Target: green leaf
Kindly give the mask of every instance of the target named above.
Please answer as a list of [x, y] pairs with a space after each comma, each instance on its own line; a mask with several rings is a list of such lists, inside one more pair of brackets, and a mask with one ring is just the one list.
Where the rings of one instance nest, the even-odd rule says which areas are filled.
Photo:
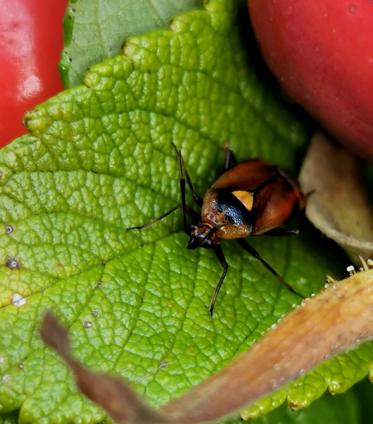
[[154, 1], [142, 0], [107, 0], [103, 2], [99, 0], [70, 0], [65, 16], [64, 29], [65, 47], [63, 51], [60, 66], [61, 74], [65, 87], [71, 87], [82, 83], [82, 77], [90, 66], [106, 58], [119, 54], [124, 40], [131, 36], [140, 34], [168, 26], [171, 18], [180, 13], [194, 8], [201, 7], [202, 0], [158, 0]]
[[300, 411], [292, 411], [285, 405], [277, 409], [264, 417], [251, 421], [254, 424], [313, 424], [317, 423], [340, 424], [362, 424], [360, 420], [358, 403], [356, 397], [352, 391], [349, 391], [340, 396], [335, 396], [325, 395], [316, 401], [307, 409]]
[[[296, 296], [286, 290], [259, 264], [231, 242], [223, 244], [230, 268], [215, 310], [214, 320], [210, 319], [207, 309], [211, 293], [222, 270], [212, 253], [206, 250], [187, 251], [180, 213], [175, 213], [144, 231], [126, 231], [127, 227], [141, 224], [171, 208], [180, 201], [177, 160], [170, 141], [180, 147], [197, 190], [202, 194], [220, 172], [227, 140], [240, 160], [255, 156], [274, 161], [284, 168], [296, 169], [298, 152], [307, 142], [307, 130], [292, 112], [259, 80], [243, 49], [235, 20], [237, 4], [229, 0], [210, 0], [204, 10], [191, 12], [174, 19], [170, 29], [128, 39], [124, 54], [92, 67], [85, 77], [85, 84], [66, 91], [32, 111], [25, 120], [30, 133], [0, 151], [0, 217], [3, 227], [0, 237], [0, 306], [0, 414], [20, 410], [20, 423], [84, 422], [97, 423], [105, 419], [104, 413], [77, 394], [69, 373], [56, 356], [41, 344], [37, 332], [41, 316], [47, 308], [52, 308], [70, 330], [78, 357], [88, 366], [123, 376], [155, 406], [180, 394], [229, 362], [237, 353], [246, 349], [297, 302]], [[322, 287], [325, 273], [335, 274], [345, 258], [304, 223], [303, 235], [298, 238], [257, 238], [253, 243], [268, 261], [298, 290], [308, 295]], [[311, 391], [306, 378], [296, 382], [291, 387], [299, 403], [312, 401], [330, 386], [343, 391], [366, 373], [372, 358], [372, 345], [365, 345], [356, 351], [332, 361], [313, 374]]]
[[2, 416], [0, 416], [0, 424], [16, 424], [19, 422], [18, 419], [18, 414], [16, 413], [9, 413], [11, 414], [6, 414]]
[[[350, 390], [339, 396], [331, 396], [328, 394], [323, 395], [320, 399], [316, 400], [309, 408], [299, 411], [293, 411], [287, 405], [283, 405], [265, 416], [250, 421], [251, 424], [313, 424], [317, 423], [340, 424], [364, 424], [372, 421], [362, 421], [358, 398], [352, 390]], [[222, 424], [244, 424], [244, 422], [238, 418], [232, 418], [222, 422]]]

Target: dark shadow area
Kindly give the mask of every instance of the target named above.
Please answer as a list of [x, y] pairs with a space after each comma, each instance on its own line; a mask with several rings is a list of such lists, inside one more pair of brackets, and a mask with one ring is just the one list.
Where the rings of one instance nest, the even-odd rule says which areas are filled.
[[354, 390], [357, 395], [358, 402], [360, 407], [360, 420], [361, 424], [369, 424], [373, 423], [373, 385], [370, 381], [366, 378], [354, 386]]
[[[283, 103], [285, 108], [291, 111], [296, 117], [298, 119], [303, 122], [308, 130], [309, 136], [316, 130], [319, 128], [319, 124], [300, 106], [292, 101], [284, 92], [276, 79], [273, 75], [264, 61], [252, 27], [246, 3], [242, 1], [239, 7], [237, 19], [241, 41], [247, 53], [247, 59], [250, 66], [259, 77], [261, 80], [265, 81], [265, 83], [274, 96]], [[297, 154], [300, 162], [305, 153], [306, 147], [304, 147]]]

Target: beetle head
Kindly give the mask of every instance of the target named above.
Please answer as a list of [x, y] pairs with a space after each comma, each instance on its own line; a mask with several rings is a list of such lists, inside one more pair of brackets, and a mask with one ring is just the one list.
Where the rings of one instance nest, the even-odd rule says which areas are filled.
[[211, 248], [214, 243], [214, 236], [217, 228], [212, 226], [208, 224], [202, 223], [203, 224], [193, 225], [190, 228], [190, 238], [187, 247], [189, 249], [194, 249], [198, 247]]

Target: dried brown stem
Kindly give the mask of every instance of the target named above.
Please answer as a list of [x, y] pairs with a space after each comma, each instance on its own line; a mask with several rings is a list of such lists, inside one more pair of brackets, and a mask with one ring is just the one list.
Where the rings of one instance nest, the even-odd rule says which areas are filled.
[[282, 320], [277, 327], [269, 331], [262, 340], [224, 369], [184, 395], [166, 405], [158, 412], [145, 405], [128, 386], [117, 378], [91, 372], [78, 362], [70, 355], [67, 334], [49, 313], [44, 320], [41, 332], [44, 341], [57, 350], [74, 372], [80, 390], [92, 400], [101, 405], [117, 423], [137, 424], [164, 423], [181, 424], [202, 423], [218, 419], [245, 407], [289, 382], [317, 365], [324, 360], [373, 338], [373, 270], [366, 270], [338, 283], [332, 284], [322, 293], [306, 301]]

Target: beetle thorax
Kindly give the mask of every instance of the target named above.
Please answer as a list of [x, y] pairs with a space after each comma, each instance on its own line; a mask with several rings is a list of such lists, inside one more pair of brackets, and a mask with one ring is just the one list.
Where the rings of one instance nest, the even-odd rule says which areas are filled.
[[223, 212], [219, 211], [215, 192], [211, 190], [206, 192], [203, 200], [203, 204], [201, 210], [201, 222], [212, 227], [221, 227], [226, 224], [227, 224], [226, 219]]
[[223, 239], [231, 239], [244, 238], [250, 235], [251, 231], [251, 223], [246, 219], [247, 213], [249, 213], [245, 204], [241, 205], [242, 200], [237, 198], [236, 194], [232, 193], [232, 199], [227, 198], [228, 202], [222, 202], [220, 198], [217, 190], [209, 190], [205, 195], [201, 211], [201, 221], [203, 224], [214, 228], [212, 240], [215, 244], [220, 242]]

